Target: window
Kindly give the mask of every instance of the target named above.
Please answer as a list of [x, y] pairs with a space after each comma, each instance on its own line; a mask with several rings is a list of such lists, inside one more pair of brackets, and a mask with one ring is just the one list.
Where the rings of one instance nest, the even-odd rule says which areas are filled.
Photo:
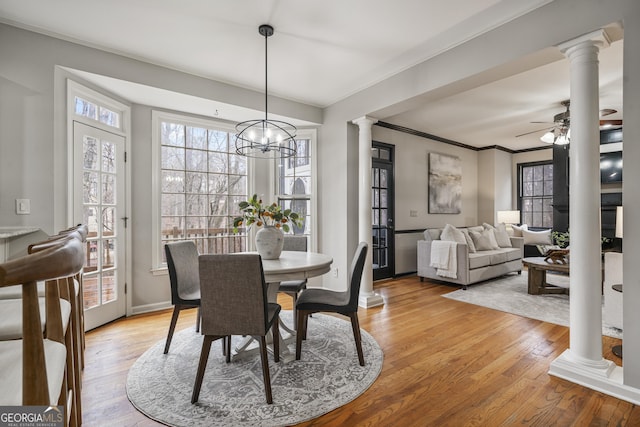
[[285, 159], [276, 159], [276, 191], [278, 203], [285, 209], [291, 209], [301, 215], [303, 222], [301, 227], [293, 225], [291, 230], [295, 234], [311, 235], [313, 230], [312, 221], [312, 202], [315, 191], [315, 183], [312, 166], [314, 162], [313, 147], [316, 131], [300, 130], [296, 140], [297, 150], [296, 155]]
[[534, 227], [540, 227], [553, 228], [553, 166], [552, 162], [545, 162], [543, 163], [528, 163], [518, 165], [519, 171], [519, 208], [521, 212], [521, 222]]
[[156, 259], [158, 267], [165, 262], [164, 243], [180, 240], [195, 240], [199, 253], [228, 253], [246, 250], [246, 236], [233, 234], [231, 217], [238, 215], [238, 202], [248, 199], [247, 158], [236, 154], [232, 144], [234, 134], [232, 128], [214, 123], [154, 113], [154, 124], [157, 134], [156, 143], [159, 168], [159, 184], [156, 190], [160, 215], [156, 229], [159, 234]]
[[75, 96], [74, 101], [75, 109], [74, 107], [75, 114], [101, 123], [110, 127], [121, 129], [121, 113], [112, 110], [102, 105], [79, 96]]

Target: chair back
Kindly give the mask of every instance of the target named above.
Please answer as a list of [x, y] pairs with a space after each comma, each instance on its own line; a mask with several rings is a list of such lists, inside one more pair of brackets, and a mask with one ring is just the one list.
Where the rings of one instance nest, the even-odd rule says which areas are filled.
[[358, 304], [359, 293], [363, 271], [368, 250], [368, 246], [366, 242], [360, 242], [356, 250], [351, 264], [350, 281], [350, 285], [347, 291], [349, 294], [348, 308], [352, 310], [357, 310]]
[[256, 254], [219, 254], [215, 255], [201, 255], [199, 259], [199, 271], [201, 283], [201, 294], [202, 334], [219, 336], [232, 335], [265, 335], [268, 329], [267, 286], [264, 280], [264, 274], [260, 256]]
[[306, 252], [308, 245], [307, 246], [308, 241], [307, 236], [303, 235], [295, 235], [285, 234], [284, 237], [283, 251], [297, 251]]
[[180, 304], [183, 300], [199, 298], [200, 288], [200, 284], [198, 266], [198, 252], [194, 241], [179, 241], [166, 244], [165, 251], [171, 286], [172, 305]]

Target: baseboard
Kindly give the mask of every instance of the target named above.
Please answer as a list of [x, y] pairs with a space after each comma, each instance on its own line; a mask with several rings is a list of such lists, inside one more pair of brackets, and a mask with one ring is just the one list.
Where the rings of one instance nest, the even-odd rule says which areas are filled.
[[135, 306], [131, 307], [131, 311], [130, 315], [134, 315], [152, 312], [163, 310], [173, 307], [170, 301], [165, 301], [167, 302], [162, 302], [158, 303], [150, 304]]

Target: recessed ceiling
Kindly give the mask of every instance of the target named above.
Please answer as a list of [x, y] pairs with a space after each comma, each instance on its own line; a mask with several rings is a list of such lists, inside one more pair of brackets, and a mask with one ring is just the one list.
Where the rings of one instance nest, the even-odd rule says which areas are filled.
[[[509, 0], [407, 0], [392, 2], [384, 0], [328, 0], [321, 2], [302, 2], [298, 0], [248, 0], [231, 2], [198, 0], [112, 0], [107, 2], [31, 0], [27, 1], [0, 0], [0, 21], [53, 36], [200, 76], [259, 91], [264, 91], [264, 40], [258, 33], [258, 25], [268, 23], [275, 27], [275, 35], [269, 39], [269, 94], [321, 107], [328, 106], [446, 50], [539, 7], [552, 0], [516, 2]], [[562, 111], [561, 101], [568, 98], [568, 61], [560, 60], [530, 71], [416, 106], [404, 113], [378, 117], [383, 120], [474, 146], [500, 145], [516, 150], [542, 145], [537, 136], [514, 138], [519, 134], [536, 129], [531, 121], [551, 121], [554, 114]], [[154, 94], [139, 85], [84, 73], [83, 77], [102, 85], [132, 102], [208, 115], [219, 107], [213, 103], [178, 94]], [[601, 53], [601, 108], [613, 108], [622, 113], [622, 82], [621, 47], [619, 42]], [[225, 106], [225, 118], [232, 120], [239, 112]]]

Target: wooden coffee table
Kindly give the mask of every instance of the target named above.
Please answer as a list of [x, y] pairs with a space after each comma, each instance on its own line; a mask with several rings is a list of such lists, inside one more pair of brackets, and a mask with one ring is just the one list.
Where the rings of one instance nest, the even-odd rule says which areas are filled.
[[552, 263], [545, 261], [545, 257], [527, 257], [522, 260], [524, 266], [528, 267], [528, 293], [533, 295], [546, 294], [569, 294], [569, 290], [570, 289], [548, 284], [546, 281], [546, 272], [550, 271], [569, 274], [569, 264]]

